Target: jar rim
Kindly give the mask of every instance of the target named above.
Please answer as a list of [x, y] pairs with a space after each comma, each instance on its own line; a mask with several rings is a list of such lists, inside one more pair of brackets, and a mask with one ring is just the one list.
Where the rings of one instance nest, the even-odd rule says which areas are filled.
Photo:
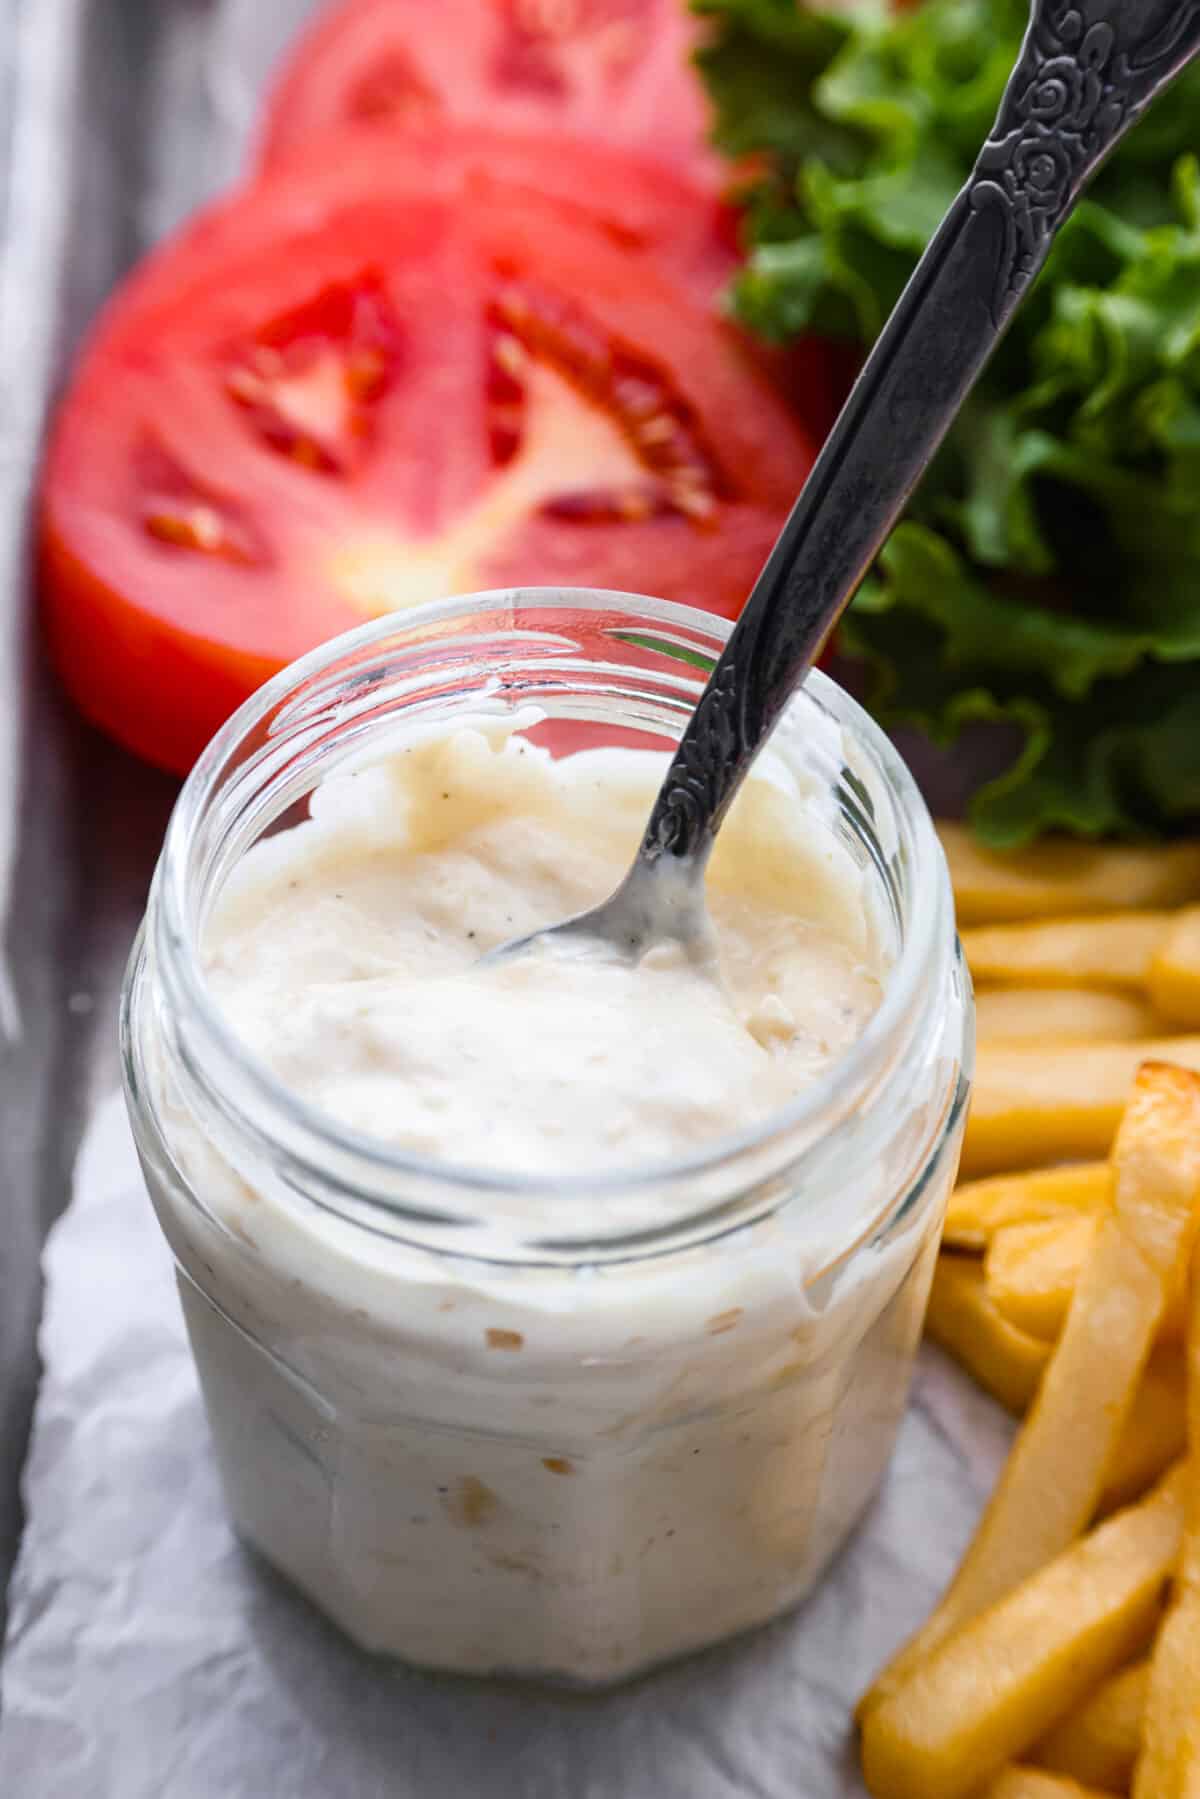
[[[370, 1175], [416, 1179], [438, 1190], [479, 1197], [502, 1195], [602, 1198], [652, 1185], [657, 1190], [727, 1171], [777, 1145], [784, 1165], [786, 1141], [807, 1129], [806, 1149], [824, 1142], [868, 1093], [905, 1018], [916, 1011], [940, 941], [953, 941], [948, 870], [932, 820], [908, 766], [882, 730], [847, 692], [817, 669], [791, 704], [815, 703], [866, 753], [893, 806], [899, 848], [909, 859], [914, 894], [880, 1004], [857, 1041], [787, 1103], [739, 1131], [715, 1137], [685, 1156], [564, 1174], [521, 1173], [411, 1153], [351, 1129], [295, 1093], [237, 1037], [204, 977], [189, 891], [192, 841], [238, 748], [280, 707], [341, 660], [413, 630], [488, 612], [634, 613], [649, 624], [682, 630], [723, 645], [732, 629], [730, 620], [673, 602], [601, 589], [522, 587], [484, 591], [382, 616], [319, 646], [275, 675], [246, 700], [214, 736], [184, 783], [168, 825], [153, 898], [161, 917], [154, 941], [170, 949], [163, 972], [170, 1000], [186, 1011], [213, 1070], [243, 1084], [253, 1103], [237, 1112], [271, 1146], [287, 1140], [294, 1165], [318, 1176], [330, 1151], [350, 1159], [364, 1179], [353, 1182], [353, 1197], [403, 1220], [408, 1207], [389, 1194], [371, 1191]], [[445, 1221], [459, 1223], [462, 1215], [450, 1209]], [[216, 1091], [230, 1091], [217, 1075]], [[428, 1222], [427, 1208], [413, 1214]]]

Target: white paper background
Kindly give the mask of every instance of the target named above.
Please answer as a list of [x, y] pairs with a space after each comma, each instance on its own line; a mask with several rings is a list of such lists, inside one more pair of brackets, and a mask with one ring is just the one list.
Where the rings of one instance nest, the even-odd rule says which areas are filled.
[[1009, 1439], [1009, 1423], [933, 1350], [924, 1351], [914, 1398], [884, 1495], [817, 1595], [792, 1618], [612, 1693], [591, 1697], [421, 1675], [363, 1657], [236, 1543], [224, 1518], [169, 1263], [138, 1173], [119, 1098], [99, 1109], [82, 1152], [73, 1202], [46, 1248], [47, 1301], [41, 1337], [45, 1367], [25, 1488], [29, 1522], [13, 1584], [9, 1638], [0, 1672], [0, 1796], [11, 1799], [481, 1799], [859, 1799], [848, 1725], [851, 1704], [889, 1648], [921, 1619], [952, 1569]]

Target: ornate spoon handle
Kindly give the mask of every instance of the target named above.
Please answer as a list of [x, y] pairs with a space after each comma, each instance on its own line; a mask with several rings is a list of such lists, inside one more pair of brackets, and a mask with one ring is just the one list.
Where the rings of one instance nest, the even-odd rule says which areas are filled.
[[683, 736], [650, 818], [637, 861], [644, 867], [665, 857], [701, 863], [749, 765], [850, 600], [1048, 252], [1054, 235], [1103, 159], [1157, 93], [1200, 50], [1200, 0], [1034, 0], [1030, 25], [991, 134], [968, 179], [914, 272], [827, 440]]

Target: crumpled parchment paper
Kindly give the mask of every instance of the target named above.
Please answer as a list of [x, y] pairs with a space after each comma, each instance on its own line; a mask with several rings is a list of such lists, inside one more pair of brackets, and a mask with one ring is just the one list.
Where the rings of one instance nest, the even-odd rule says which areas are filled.
[[238, 1544], [225, 1518], [165, 1246], [145, 1194], [118, 1095], [97, 1110], [80, 1156], [73, 1201], [48, 1241], [42, 1347], [45, 1367], [24, 1491], [29, 1520], [13, 1584], [9, 1633], [0, 1671], [0, 1795], [26, 1799], [861, 1799], [850, 1726], [851, 1704], [885, 1655], [922, 1618], [952, 1570], [1002, 1458], [1011, 1430], [1001, 1413], [933, 1350], [926, 1349], [885, 1493], [812, 1600], [784, 1621], [599, 1697], [425, 1675], [366, 1658]]

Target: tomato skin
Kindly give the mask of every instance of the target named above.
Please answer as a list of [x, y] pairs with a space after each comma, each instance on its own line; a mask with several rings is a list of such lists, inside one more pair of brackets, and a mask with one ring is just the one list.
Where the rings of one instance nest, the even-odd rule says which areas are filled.
[[[396, 604], [505, 584], [591, 585], [654, 592], [733, 613], [741, 603], [811, 463], [811, 443], [729, 329], [713, 318], [699, 278], [690, 287], [669, 247], [636, 249], [587, 213], [447, 155], [441, 173], [413, 149], [385, 160], [357, 141], [321, 179], [290, 167], [206, 213], [139, 272], [98, 321], [55, 424], [46, 460], [41, 518], [44, 609], [52, 655], [72, 693], [93, 720], [148, 759], [183, 772], [223, 718], [266, 677], [313, 645]], [[523, 424], [498, 464], [490, 355], [497, 304], [532, 386]], [[312, 341], [335, 374], [333, 419], [276, 403], [293, 375], [261, 372]], [[654, 505], [605, 513], [631, 462]], [[669, 428], [635, 456], [629, 435], [651, 401]], [[546, 418], [571, 427], [540, 465], [533, 454]], [[711, 516], [688, 511], [696, 483]]]
[[724, 168], [706, 144], [712, 118], [702, 84], [689, 62], [702, 30], [683, 0], [573, 0], [567, 7], [540, 8], [524, 0], [417, 0], [346, 0], [321, 12], [287, 57], [269, 97], [259, 152], [260, 167], [273, 167], [317, 136], [354, 123], [369, 131], [380, 124], [487, 123], [504, 129], [552, 131], [636, 148], [713, 185], [724, 182]]
[[[64, 686], [89, 722], [144, 760], [172, 774], [186, 774], [204, 746], [237, 707], [280, 666], [275, 659], [239, 657], [212, 644], [209, 656], [162, 620], [144, 612], [136, 612], [90, 568], [74, 559], [59, 534], [45, 523], [41, 535], [40, 575], [45, 601], [42, 611], [46, 648]], [[50, 596], [65, 596], [62, 604]]]

